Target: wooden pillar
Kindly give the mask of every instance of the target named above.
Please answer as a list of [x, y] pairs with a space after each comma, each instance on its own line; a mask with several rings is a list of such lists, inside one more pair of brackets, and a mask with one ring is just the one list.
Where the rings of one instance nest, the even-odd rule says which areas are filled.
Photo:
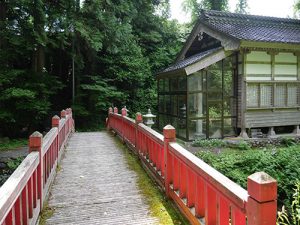
[[267, 174], [263, 172], [258, 172], [249, 176], [247, 184], [248, 186], [248, 194], [249, 194], [247, 206], [247, 212], [248, 224], [255, 225], [276, 225], [277, 207], [277, 181]]
[[44, 200], [43, 197], [43, 182], [44, 178], [43, 169], [43, 162], [42, 147], [43, 135], [37, 131], [35, 131], [29, 138], [29, 152], [35, 151], [39, 152], [39, 164], [37, 170], [37, 179], [38, 193], [38, 197], [40, 201], [40, 210], [42, 210]]
[[140, 147], [139, 143], [140, 143], [138, 139], [138, 128], [139, 124], [143, 122], [142, 114], [138, 112], [137, 114], [136, 112], [135, 124], [136, 122], [135, 133], [135, 146], [137, 153], [139, 153]]
[[[242, 62], [243, 69], [241, 81], [240, 81], [239, 85], [241, 85], [241, 104], [239, 109], [241, 113], [241, 119], [240, 117], [241, 123], [241, 132], [239, 136], [244, 139], [248, 139], [249, 138], [247, 133], [246, 130], [246, 121], [245, 117], [247, 106], [246, 104], [247, 100], [247, 90], [246, 73], [247, 75], [246, 66], [246, 62], [247, 54], [250, 52], [247, 50], [245, 50], [240, 53], [241, 54], [243, 55]], [[240, 76], [239, 74], [238, 76]]]
[[169, 155], [170, 155], [169, 150], [169, 143], [171, 142], [175, 142], [176, 140], [176, 131], [174, 127], [170, 125], [168, 125], [163, 128], [164, 142], [164, 159], [165, 175], [164, 173], [165, 181], [165, 190], [167, 197], [170, 197], [169, 192], [169, 186], [171, 182], [170, 173], [171, 175], [172, 170], [171, 165], [172, 165], [170, 160], [168, 162], [168, 159], [170, 159]]

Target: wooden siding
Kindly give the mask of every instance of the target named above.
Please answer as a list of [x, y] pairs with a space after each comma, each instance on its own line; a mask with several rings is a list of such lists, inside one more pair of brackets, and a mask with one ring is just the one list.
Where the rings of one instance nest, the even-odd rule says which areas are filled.
[[300, 123], [300, 111], [296, 109], [292, 110], [278, 110], [274, 111], [274, 112], [270, 110], [250, 111], [246, 112], [245, 116], [246, 128], [263, 127], [280, 126], [299, 125]]

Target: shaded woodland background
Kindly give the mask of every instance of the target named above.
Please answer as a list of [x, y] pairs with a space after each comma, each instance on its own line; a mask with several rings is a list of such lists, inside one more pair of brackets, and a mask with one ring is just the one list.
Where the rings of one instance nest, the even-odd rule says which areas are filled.
[[[133, 0], [129, 1], [115, 0], [86, 0], [82, 2], [78, 0], [0, 0], [0, 137], [15, 137], [26, 136], [36, 129], [45, 130], [50, 124], [50, 117], [62, 109], [68, 107], [72, 107], [76, 118], [76, 126], [80, 129], [92, 129], [100, 126], [103, 122], [109, 106], [126, 106], [133, 113], [140, 111], [145, 112], [147, 108], [157, 109], [155, 73], [172, 63], [183, 44], [201, 9], [228, 10], [228, 0], [185, 0], [184, 5], [184, 10], [192, 12], [192, 21], [188, 24], [181, 25], [175, 20], [169, 20], [170, 10], [169, 0]], [[239, 0], [236, 11], [242, 13], [247, 13], [247, 0]], [[74, 98], [72, 77], [73, 72], [75, 77]]]

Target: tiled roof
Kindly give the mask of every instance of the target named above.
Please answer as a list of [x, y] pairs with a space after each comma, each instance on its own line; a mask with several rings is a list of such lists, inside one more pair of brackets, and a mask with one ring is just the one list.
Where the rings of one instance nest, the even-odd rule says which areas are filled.
[[218, 48], [211, 49], [194, 55], [185, 59], [182, 60], [172, 65], [161, 72], [162, 73], [168, 72], [184, 68], [196, 62], [197, 62], [210, 55], [213, 53], [217, 52], [218, 50], [222, 49], [222, 47], [218, 47]]
[[204, 23], [213, 29], [219, 31], [232, 37], [236, 38], [240, 40], [258, 41], [267, 42], [272, 42], [287, 43], [296, 44], [300, 43], [300, 20], [283, 18], [267, 17], [224, 12], [215, 11], [211, 10], [212, 11], [202, 11], [200, 18], [200, 23]]

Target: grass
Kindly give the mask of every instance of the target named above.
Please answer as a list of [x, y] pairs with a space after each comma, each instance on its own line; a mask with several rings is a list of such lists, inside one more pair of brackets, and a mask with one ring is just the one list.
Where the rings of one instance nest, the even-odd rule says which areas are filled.
[[160, 191], [157, 185], [147, 174], [141, 165], [138, 159], [134, 154], [130, 152], [130, 150], [119, 141], [117, 143], [119, 147], [123, 150], [129, 169], [130, 169], [136, 172], [138, 179], [137, 181], [138, 187], [141, 192], [145, 197], [150, 209], [151, 216], [155, 217], [159, 219], [159, 224], [165, 225], [190, 224], [183, 216], [180, 212], [174, 205], [174, 203], [170, 200], [166, 199], [165, 195]]
[[44, 225], [46, 224], [46, 220], [53, 216], [54, 212], [54, 209], [50, 207], [49, 208], [48, 201], [45, 201], [43, 208], [43, 210], [41, 212], [39, 220], [39, 225]]
[[4, 139], [0, 140], [0, 151], [10, 150], [25, 146], [29, 145], [28, 144], [28, 139]]

